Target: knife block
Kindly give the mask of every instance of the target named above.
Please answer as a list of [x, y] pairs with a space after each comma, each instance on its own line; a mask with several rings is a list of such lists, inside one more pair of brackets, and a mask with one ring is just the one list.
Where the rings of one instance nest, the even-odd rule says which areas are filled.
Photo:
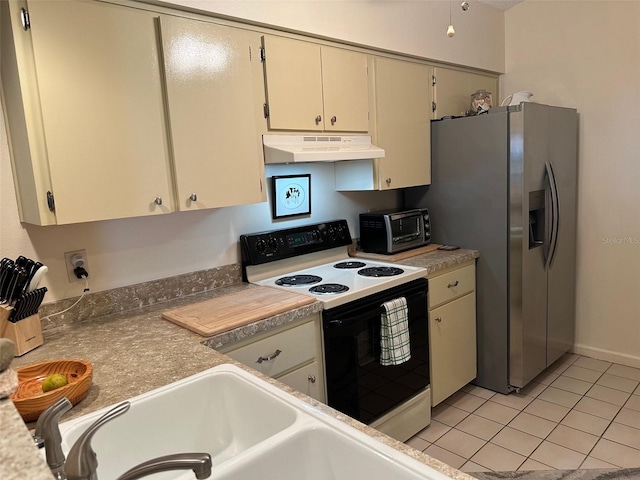
[[8, 338], [14, 342], [16, 351], [15, 356], [21, 356], [30, 351], [43, 344], [43, 337], [39, 313], [14, 323], [9, 321], [8, 319], [14, 307], [0, 306], [0, 337]]

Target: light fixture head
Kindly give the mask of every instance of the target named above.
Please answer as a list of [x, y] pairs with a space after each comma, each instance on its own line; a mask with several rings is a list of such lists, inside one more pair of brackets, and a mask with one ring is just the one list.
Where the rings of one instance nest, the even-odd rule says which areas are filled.
[[455, 35], [455, 31], [453, 26], [454, 25], [450, 24], [447, 29], [447, 35], [448, 37], [452, 37]]
[[469, 10], [470, 6], [468, 2], [467, 1], [463, 1], [461, 4], [461, 9], [466, 12], [467, 11]]

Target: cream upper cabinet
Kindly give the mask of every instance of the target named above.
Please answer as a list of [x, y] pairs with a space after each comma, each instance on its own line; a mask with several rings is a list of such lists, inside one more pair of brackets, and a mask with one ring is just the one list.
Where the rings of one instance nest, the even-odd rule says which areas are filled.
[[254, 72], [261, 77], [261, 65], [257, 54], [260, 46], [260, 34], [243, 30], [185, 18], [162, 16], [160, 20], [167, 99], [168, 115], [175, 172], [175, 186], [178, 210], [189, 210], [259, 202], [264, 200], [264, 166], [256, 121], [256, 111], [253, 93]]
[[374, 143], [385, 150], [385, 157], [378, 160], [377, 185], [380, 190], [393, 189], [431, 184], [430, 153], [431, 83], [431, 66], [400, 60], [379, 57], [374, 59]]
[[430, 125], [432, 110], [432, 67], [425, 64], [383, 57], [369, 57], [370, 71], [374, 71], [370, 78], [369, 98], [373, 143], [385, 150], [385, 158], [346, 161], [334, 163], [336, 191], [387, 190], [431, 184], [430, 137]]
[[369, 128], [368, 83], [367, 57], [363, 54], [343, 49], [321, 46], [324, 110], [324, 130], [329, 131], [340, 131], [367, 132]]
[[[37, 1], [2, 2], [2, 63], [3, 91], [13, 163], [22, 221], [39, 224], [62, 224], [163, 213], [173, 210], [171, 190], [170, 162], [159, 60], [156, 20], [151, 13], [99, 2], [73, 1], [57, 2]], [[30, 26], [24, 29], [21, 9], [29, 13]]]
[[357, 132], [367, 132], [369, 124], [368, 103], [367, 55], [356, 52], [277, 36], [263, 36], [265, 80], [268, 109], [268, 127], [273, 130], [334, 131]]
[[436, 406], [475, 378], [477, 371], [476, 325], [475, 264], [469, 264], [438, 273], [428, 278], [430, 369], [432, 406]]
[[434, 97], [435, 109], [433, 118], [441, 118], [444, 116], [457, 116], [464, 115], [466, 111], [470, 109], [471, 105], [471, 95], [478, 90], [485, 90], [491, 92], [494, 107], [499, 105], [498, 90], [498, 80], [496, 76], [485, 75], [440, 67], [436, 67], [434, 70], [435, 83], [434, 88]]

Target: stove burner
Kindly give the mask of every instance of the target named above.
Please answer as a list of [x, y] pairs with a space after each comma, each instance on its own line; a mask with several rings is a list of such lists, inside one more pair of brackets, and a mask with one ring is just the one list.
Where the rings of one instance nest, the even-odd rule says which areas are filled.
[[326, 283], [328, 284], [323, 284], [312, 287], [308, 291], [311, 293], [324, 295], [325, 294], [336, 294], [345, 292], [349, 290], [349, 287], [341, 284], [331, 283]]
[[376, 267], [370, 267], [364, 268], [358, 271], [359, 275], [367, 277], [382, 277], [395, 276], [404, 273], [404, 270], [396, 267], [378, 266]]
[[334, 265], [334, 268], [341, 269], [352, 269], [364, 267], [366, 266], [366, 263], [358, 261], [343, 261], [345, 262], [341, 262]]
[[275, 284], [279, 286], [291, 286], [308, 285], [321, 282], [322, 278], [318, 276], [314, 275], [303, 274], [301, 275], [288, 276], [282, 277], [275, 281]]

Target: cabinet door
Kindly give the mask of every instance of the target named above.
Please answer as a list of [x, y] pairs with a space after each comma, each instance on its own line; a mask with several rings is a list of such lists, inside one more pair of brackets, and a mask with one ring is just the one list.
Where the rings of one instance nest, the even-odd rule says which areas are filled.
[[256, 140], [258, 136], [254, 112], [251, 56], [250, 47], [256, 51], [260, 44], [260, 35], [241, 30], [183, 18], [162, 16], [161, 31], [170, 128], [175, 169], [175, 180], [178, 210], [185, 210], [228, 206], [262, 201], [262, 172], [260, 166], [262, 159]]
[[263, 44], [266, 53], [265, 68], [265, 80], [269, 110], [268, 125], [270, 129], [319, 131], [323, 129], [323, 113], [322, 80], [320, 46], [315, 44], [274, 36], [263, 36]]
[[367, 59], [366, 55], [356, 52], [323, 46], [321, 50], [324, 106], [324, 122], [325, 130], [334, 131], [367, 132], [369, 127], [368, 94]]
[[[48, 157], [58, 224], [147, 215], [168, 212], [173, 209], [170, 193], [169, 157], [155, 20], [151, 13], [105, 3], [76, 1], [48, 2], [30, 2], [31, 29]], [[161, 206], [154, 203], [155, 198], [163, 199]]]
[[385, 157], [379, 160], [379, 170], [378, 174], [379, 188], [384, 190], [431, 184], [430, 153], [431, 82], [431, 67], [411, 62], [385, 58], [375, 58], [375, 144], [385, 149]]
[[317, 361], [300, 368], [278, 378], [278, 380], [294, 389], [322, 402], [326, 402], [324, 390], [323, 373]]
[[430, 311], [429, 320], [431, 383], [432, 407], [440, 403], [476, 377], [476, 330], [475, 293], [472, 293]]
[[485, 75], [470, 73], [452, 69], [438, 67], [434, 69], [436, 80], [436, 84], [434, 88], [434, 100], [436, 104], [436, 109], [434, 113], [434, 118], [441, 118], [444, 116], [457, 116], [464, 115], [466, 111], [470, 109], [471, 103], [471, 95], [478, 90], [487, 90], [493, 94], [493, 106], [499, 106], [498, 89], [498, 81], [496, 77]]

